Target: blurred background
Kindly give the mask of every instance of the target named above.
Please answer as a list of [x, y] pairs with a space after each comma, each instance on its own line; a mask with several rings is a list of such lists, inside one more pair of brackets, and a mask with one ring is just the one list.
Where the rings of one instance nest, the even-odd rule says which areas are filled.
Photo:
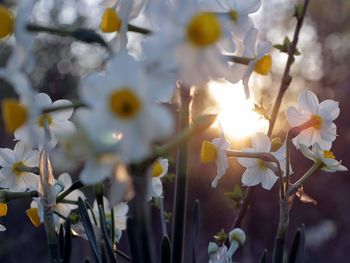
[[[296, 102], [299, 92], [304, 89], [311, 89], [318, 95], [320, 100], [333, 99], [340, 102], [341, 113], [336, 122], [339, 136], [333, 145], [333, 151], [338, 159], [342, 159], [345, 166], [350, 167], [348, 147], [350, 143], [350, 119], [348, 115], [350, 104], [346, 102], [350, 94], [350, 0], [311, 0], [309, 10], [301, 33], [298, 47], [302, 54], [297, 57], [292, 69], [293, 81], [285, 96], [274, 134], [283, 138], [288, 127], [285, 115], [285, 109]], [[304, 191], [317, 201], [317, 205], [302, 203], [296, 200], [291, 211], [290, 239], [301, 224], [305, 224], [307, 245], [306, 254], [306, 262], [348, 262], [348, 252], [350, 248], [349, 202], [350, 198], [348, 173], [326, 173], [320, 172], [306, 183]], [[272, 53], [273, 63], [271, 74], [266, 77], [255, 75], [251, 78], [250, 84], [253, 92], [253, 100], [245, 101], [241, 84], [231, 85], [213, 82], [196, 93], [193, 105], [193, 116], [205, 112], [219, 112], [222, 125], [235, 150], [250, 147], [250, 137], [253, 132], [266, 130], [266, 121], [253, 111], [253, 104], [257, 103], [268, 109], [272, 107], [280, 82], [287, 56], [274, 49]], [[195, 199], [200, 199], [201, 216], [200, 235], [198, 246], [198, 262], [208, 262], [207, 247], [209, 241], [213, 241], [213, 235], [222, 229], [228, 232], [237, 212], [233, 202], [223, 194], [232, 190], [239, 183], [243, 169], [234, 159], [230, 160], [230, 169], [215, 189], [211, 188], [211, 182], [216, 172], [214, 164], [200, 164], [200, 148], [202, 140], [210, 140], [219, 135], [218, 127], [214, 125], [211, 129], [190, 141], [190, 171], [188, 195], [188, 226], [191, 226], [190, 213]], [[31, 78], [36, 90], [50, 94], [53, 100], [63, 98], [76, 98], [76, 91], [81, 77], [94, 70], [101, 68], [108, 54], [103, 48], [45, 34], [39, 34], [34, 46], [35, 66]], [[44, 227], [34, 228], [25, 215], [25, 210], [29, 208], [30, 201], [11, 201], [8, 216], [0, 219], [0, 223], [7, 227], [7, 232], [0, 232], [0, 262], [47, 262], [48, 257]], [[247, 243], [234, 257], [235, 262], [257, 262], [265, 247], [271, 257], [275, 233], [278, 221], [278, 199], [277, 186], [268, 192], [259, 186], [253, 192], [251, 205], [241, 226], [247, 232]], [[66, 26], [72, 28], [84, 27], [98, 30], [101, 15], [105, 6], [110, 6], [113, 1], [89, 0], [38, 0], [32, 17], [36, 23], [53, 26]], [[281, 44], [286, 34], [292, 39], [296, 21], [292, 18], [295, 1], [281, 0], [262, 0], [262, 9], [253, 16], [261, 33], [260, 37], [274, 44]], [[77, 237], [73, 243], [72, 262], [84, 262], [85, 258], [91, 256], [89, 243]], [[292, 155], [293, 174], [292, 181], [298, 178], [313, 164], [294, 149]], [[15, 40], [11, 38], [0, 43], [0, 67], [4, 66], [11, 53], [11, 47]], [[172, 209], [172, 201], [173, 183], [165, 181], [165, 208], [169, 213]], [[139, 53], [140, 35], [130, 34], [129, 49], [136, 57]], [[1, 123], [0, 136], [0, 147], [13, 147], [12, 137], [5, 134]], [[161, 235], [158, 209], [154, 208], [153, 215], [156, 240], [160, 241]], [[14, 96], [10, 87], [0, 79], [0, 98]], [[124, 234], [121, 242], [123, 251], [128, 251], [126, 234]], [[0, 0], [0, 4], [16, 7], [16, 1]], [[141, 17], [134, 24], [146, 24], [145, 19]], [[188, 228], [186, 242], [190, 242], [190, 228]], [[191, 258], [189, 252], [186, 257], [186, 262], [190, 262]], [[55, 167], [57, 175], [61, 172], [59, 167]], [[78, 170], [71, 174], [77, 178]], [[111, 35], [103, 35], [108, 40]], [[168, 228], [170, 234], [171, 224]]]

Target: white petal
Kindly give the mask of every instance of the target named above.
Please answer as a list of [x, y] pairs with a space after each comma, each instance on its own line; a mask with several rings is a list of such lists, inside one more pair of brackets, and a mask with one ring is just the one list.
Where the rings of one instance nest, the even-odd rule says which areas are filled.
[[308, 113], [315, 114], [317, 114], [318, 113], [319, 101], [316, 95], [312, 92], [308, 90], [305, 90], [299, 95], [298, 102], [299, 105], [302, 110]]
[[271, 169], [267, 169], [263, 171], [260, 176], [261, 176], [261, 183], [263, 188], [267, 190], [270, 190], [278, 179], [278, 178]]
[[158, 105], [154, 105], [150, 110], [151, 110], [150, 114], [152, 114], [153, 122], [154, 123], [150, 123], [147, 125], [151, 125], [153, 136], [151, 137], [157, 140], [162, 140], [168, 137], [173, 133], [174, 129], [174, 124], [173, 117], [168, 109], [163, 106]]
[[35, 98], [36, 100], [36, 104], [41, 108], [48, 107], [52, 106], [52, 101], [48, 94], [44, 93], [40, 93], [38, 94], [37, 94]]
[[[50, 113], [54, 119], [60, 120], [65, 121], [63, 120], [67, 120], [72, 116], [73, 112], [73, 108], [69, 108], [71, 109], [59, 110], [55, 111], [51, 113]], [[71, 104], [73, 103], [68, 100], [56, 100], [52, 105], [52, 107], [57, 107], [62, 106], [73, 105]]]
[[247, 168], [245, 172], [243, 173], [242, 178], [241, 180], [244, 185], [249, 186], [253, 186], [259, 184], [261, 181], [261, 177], [259, 176], [261, 171], [256, 167], [250, 167], [252, 168]]
[[321, 138], [326, 141], [328, 142], [332, 142], [336, 139], [337, 131], [336, 126], [333, 122], [331, 123], [323, 123], [323, 124], [320, 130], [319, 130]]
[[292, 127], [298, 126], [304, 123], [309, 120], [310, 116], [307, 115], [309, 114], [305, 114], [299, 111], [299, 110], [292, 106], [287, 109], [287, 119], [289, 123]]
[[61, 173], [63, 174], [59, 175], [58, 180], [60, 180], [64, 185], [64, 190], [68, 189], [72, 184], [72, 180], [70, 175], [67, 173]]
[[152, 196], [155, 197], [161, 198], [163, 195], [163, 186], [161, 180], [157, 177], [153, 178], [152, 179], [152, 183], [151, 181], [152, 187]]
[[11, 167], [2, 167], [4, 168], [0, 169], [0, 187], [5, 188], [9, 188], [13, 186], [11, 185], [15, 185], [16, 181], [16, 176], [13, 174], [12, 169]]
[[23, 159], [23, 160], [28, 167], [38, 167], [39, 165], [39, 163], [40, 151], [36, 150], [33, 150], [27, 158]]
[[86, 162], [84, 167], [80, 175], [80, 180], [81, 180], [83, 184], [89, 185], [101, 182], [106, 178], [110, 176], [112, 171], [112, 167], [108, 165], [107, 166], [101, 165], [92, 160], [90, 160]]
[[53, 121], [50, 126], [50, 128], [53, 134], [59, 137], [62, 136], [68, 135], [76, 132], [76, 127], [74, 123], [70, 121], [65, 121], [53, 120]]
[[6, 227], [0, 224], [0, 229], [1, 233], [2, 231], [6, 231]]
[[255, 152], [270, 152], [271, 146], [271, 142], [269, 138], [266, 134], [259, 132], [252, 136], [252, 145]]
[[321, 115], [323, 119], [331, 121], [335, 120], [339, 115], [340, 111], [339, 107], [339, 103], [333, 100], [326, 100], [322, 102], [321, 102], [319, 106], [319, 115]]
[[5, 148], [0, 148], [0, 166], [2, 166], [2, 167], [11, 165], [16, 162], [16, 159], [15, 154], [11, 149]]
[[16, 160], [18, 161], [22, 161], [29, 156], [32, 151], [32, 149], [29, 145], [22, 141], [20, 141], [15, 145], [14, 150], [16, 156]]

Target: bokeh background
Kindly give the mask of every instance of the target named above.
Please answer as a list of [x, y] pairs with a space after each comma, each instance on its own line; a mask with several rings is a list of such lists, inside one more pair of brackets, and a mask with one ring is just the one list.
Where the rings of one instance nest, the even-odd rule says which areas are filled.
[[[285, 108], [295, 102], [299, 92], [306, 88], [313, 90], [321, 99], [334, 99], [340, 102], [341, 113], [336, 122], [339, 135], [333, 146], [333, 150], [338, 159], [342, 159], [345, 166], [350, 167], [348, 148], [350, 144], [350, 104], [348, 100], [350, 93], [350, 0], [311, 0], [308, 14], [301, 32], [299, 48], [302, 54], [298, 56], [292, 70], [293, 81], [285, 97], [275, 131], [275, 136], [283, 137], [288, 128], [284, 112]], [[350, 204], [350, 179], [348, 173], [319, 173], [311, 178], [304, 187], [305, 192], [317, 201], [317, 205], [305, 204], [295, 200], [291, 213], [290, 238], [294, 235], [295, 229], [305, 223], [307, 241], [306, 262], [348, 262], [348, 252], [350, 248]], [[101, 68], [108, 54], [101, 47], [88, 45], [70, 39], [40, 34], [34, 46], [35, 64], [34, 72], [31, 76], [35, 89], [50, 94], [53, 100], [64, 98], [75, 98], [80, 78], [91, 71]], [[230, 161], [230, 170], [222, 179], [216, 189], [211, 189], [211, 181], [215, 175], [215, 166], [201, 164], [199, 158], [201, 140], [210, 140], [219, 134], [217, 128], [213, 128], [190, 141], [190, 171], [188, 195], [188, 214], [196, 198], [200, 200], [201, 215], [200, 236], [198, 247], [198, 262], [208, 262], [207, 249], [208, 242], [213, 240], [213, 235], [222, 229], [229, 231], [237, 211], [232, 201], [223, 194], [234, 189], [235, 184], [239, 184], [243, 170], [235, 160]], [[7, 227], [7, 232], [0, 232], [0, 262], [47, 262], [48, 256], [43, 226], [34, 229], [24, 212], [29, 206], [30, 200], [10, 202], [8, 216], [0, 219], [0, 223]], [[262, 252], [266, 248], [271, 256], [278, 217], [278, 195], [276, 186], [269, 192], [257, 186], [252, 197], [252, 201], [242, 225], [248, 237], [245, 245], [233, 259], [239, 262], [257, 262]], [[43, 0], [38, 2], [34, 12], [34, 20], [38, 23], [54, 26], [83, 27], [98, 29], [99, 21], [104, 5], [108, 7], [111, 1], [91, 0]], [[296, 20], [292, 18], [295, 1], [285, 0], [262, 0], [263, 5], [259, 13], [253, 16], [261, 33], [261, 38], [276, 44], [281, 43], [286, 35], [292, 38]], [[273, 49], [273, 66], [271, 74], [266, 77], [253, 76], [251, 83], [255, 100], [267, 108], [271, 107], [278, 89], [287, 56]], [[203, 89], [196, 94], [193, 109], [194, 115], [207, 110], [215, 111], [220, 103], [208, 89]], [[91, 256], [89, 244], [84, 240], [76, 238], [73, 243], [72, 262], [84, 262], [85, 258]], [[313, 164], [296, 151], [292, 151], [292, 162], [295, 180]], [[11, 53], [11, 46], [15, 40], [10, 39], [0, 43], [0, 66], [4, 66]], [[165, 207], [169, 213], [172, 209], [172, 195], [173, 183], [166, 182]], [[1, 119], [0, 138], [0, 147], [13, 147], [14, 143], [11, 137], [4, 133]], [[129, 48], [133, 54], [138, 55], [141, 36], [132, 33]], [[239, 149], [250, 146], [250, 137], [236, 139], [232, 136], [232, 148]], [[159, 211], [155, 208], [153, 212], [154, 219], [153, 224], [156, 240], [160, 241]], [[0, 80], [0, 98], [14, 96], [9, 86]], [[1, 5], [16, 6], [16, 1], [0, 0]], [[126, 234], [122, 240], [122, 249], [128, 251]], [[190, 243], [190, 228], [187, 229], [186, 248]], [[144, 24], [148, 22], [141, 18], [135, 24]], [[190, 262], [191, 256], [187, 252], [185, 262]], [[55, 170], [58, 175], [61, 171], [58, 165]], [[188, 217], [187, 226], [191, 225], [190, 215]], [[236, 125], [238, 130], [242, 124], [237, 121]], [[232, 112], [232, 121], [238, 113]], [[78, 170], [71, 173], [77, 178]], [[240, 85], [233, 88], [241, 89]]]

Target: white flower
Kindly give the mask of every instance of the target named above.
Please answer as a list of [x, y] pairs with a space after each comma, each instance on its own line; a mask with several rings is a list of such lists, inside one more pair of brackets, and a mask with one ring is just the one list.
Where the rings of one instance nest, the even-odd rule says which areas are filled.
[[25, 191], [28, 189], [33, 190], [37, 189], [38, 185], [39, 176], [31, 172], [24, 171], [20, 170], [24, 167], [31, 168], [38, 167], [39, 163], [39, 151], [33, 149], [20, 140], [15, 146], [14, 150], [6, 148], [0, 148], [0, 166], [2, 167], [0, 170], [0, 187], [7, 188], [11, 191], [15, 192], [16, 191], [20, 192]]
[[221, 13], [228, 13], [232, 21], [232, 33], [234, 36], [234, 38], [238, 38], [239, 40], [243, 40], [248, 31], [255, 25], [252, 20], [248, 15], [255, 12], [260, 8], [261, 4], [261, 0], [203, 0], [199, 0], [200, 4], [204, 10], [212, 12]]
[[[54, 212], [56, 212], [53, 217], [56, 231], [59, 231], [60, 227], [60, 224], [64, 223], [65, 220], [60, 216], [62, 216], [66, 218], [70, 215], [71, 211], [78, 208], [76, 204], [59, 203], [54, 204]], [[41, 202], [41, 198], [33, 198], [33, 200], [31, 203], [31, 208], [26, 211], [27, 214], [34, 226], [38, 227], [44, 220], [44, 208]], [[72, 184], [72, 179], [68, 173], [64, 173], [59, 176], [57, 181], [56, 181], [54, 186], [55, 192], [55, 196], [57, 196], [61, 193], [67, 190]], [[79, 190], [75, 190], [68, 195], [63, 199], [70, 201], [77, 201], [79, 197], [85, 200], [86, 198], [84, 194]]]
[[128, 39], [127, 40], [128, 25], [129, 21], [137, 17], [142, 9], [145, 0], [135, 0], [137, 1], [129, 0], [119, 0], [110, 8], [106, 8], [103, 14], [100, 28], [102, 32], [107, 33], [118, 33], [109, 43], [109, 45], [115, 53], [127, 48], [126, 47], [127, 43]]
[[[22, 140], [29, 144], [34, 144], [32, 145], [41, 149], [46, 141], [45, 130], [45, 122], [47, 122], [51, 137], [49, 144], [52, 149], [57, 143], [57, 136], [63, 135], [69, 133], [73, 133], [75, 130], [75, 125], [71, 122], [69, 120], [73, 113], [73, 108], [69, 109], [59, 110], [48, 113], [43, 113], [38, 116], [36, 111], [34, 114], [35, 116], [29, 118], [29, 120], [23, 125], [16, 130], [14, 134], [16, 140]], [[26, 109], [30, 109], [32, 107], [37, 108], [40, 113], [43, 109], [53, 107], [66, 106], [71, 104], [71, 102], [67, 100], [58, 100], [52, 103], [51, 97], [44, 93], [40, 93], [35, 95], [34, 101], [34, 105], [26, 105]], [[32, 141], [34, 135], [36, 139], [36, 143]]]
[[317, 142], [322, 149], [330, 149], [333, 141], [336, 139], [336, 126], [333, 122], [338, 116], [340, 112], [339, 103], [333, 100], [326, 100], [320, 103], [317, 97], [313, 92], [306, 90], [301, 93], [298, 98], [298, 107], [289, 107], [287, 111], [287, 119], [292, 127], [298, 126], [308, 121], [313, 121], [314, 123], [313, 127], [303, 130], [297, 137], [292, 140], [298, 149], [300, 145], [311, 146]]
[[222, 78], [228, 74], [228, 62], [226, 57], [221, 54], [220, 43], [230, 38], [229, 30], [230, 22], [228, 18], [216, 16], [215, 14], [202, 11], [196, 1], [181, 0], [161, 3], [157, 2], [154, 9], [150, 8], [149, 16], [154, 23], [156, 32], [145, 40], [152, 42], [147, 45], [152, 45], [154, 49], [158, 51], [158, 57], [153, 57], [158, 63], [168, 69], [177, 69], [178, 73], [178, 79], [187, 87], [194, 85], [200, 86], [206, 84], [210, 79], [217, 78]]
[[228, 150], [229, 144], [226, 140], [224, 134], [222, 133], [220, 138], [216, 138], [211, 141], [213, 142], [204, 141], [202, 145], [201, 154], [201, 162], [206, 163], [214, 161], [216, 162], [217, 174], [213, 181], [212, 182], [212, 187], [216, 187], [218, 183], [218, 181], [226, 172], [228, 168], [228, 159], [226, 153], [227, 148]]
[[312, 150], [308, 147], [304, 145], [300, 145], [300, 149], [304, 156], [309, 159], [314, 161], [315, 162], [322, 162], [322, 165], [323, 164], [321, 169], [327, 172], [345, 171], [349, 170], [344, 166], [340, 162], [336, 160], [334, 155], [332, 151], [326, 150], [322, 150], [318, 143], [316, 143], [312, 146]]
[[149, 92], [147, 79], [144, 75], [139, 65], [132, 57], [125, 53], [121, 53], [111, 59], [107, 66], [107, 70], [106, 74], [93, 74], [88, 77], [80, 90], [81, 97], [90, 107], [93, 114], [99, 118], [90, 123], [97, 132], [104, 130], [117, 134], [120, 138], [118, 145], [118, 152], [123, 160], [127, 162], [136, 162], [142, 160], [150, 151], [152, 142], [164, 139], [172, 133], [173, 127], [173, 121], [169, 111], [164, 107], [154, 102]]
[[[242, 183], [247, 186], [253, 186], [261, 183], [262, 187], [265, 189], [270, 190], [278, 179], [276, 175], [277, 167], [275, 163], [264, 161], [260, 159], [254, 158], [240, 158], [242, 157], [236, 159], [241, 165], [247, 168], [242, 177]], [[263, 133], [256, 133], [252, 138], [252, 144], [253, 148], [243, 150], [243, 152], [264, 153], [270, 153], [271, 149], [271, 142], [268, 136]], [[285, 146], [283, 146], [276, 152], [271, 152], [276, 158], [280, 163], [281, 168], [284, 172], [285, 166]]]
[[[209, 255], [209, 263], [229, 263], [233, 261], [231, 260], [230, 262], [230, 258], [227, 257], [227, 247], [224, 245], [223, 245], [219, 247], [216, 244], [210, 241], [208, 249]], [[214, 246], [216, 245], [216, 247]], [[216, 252], [215, 250], [216, 249]]]
[[152, 197], [159, 198], [163, 198], [163, 186], [161, 180], [161, 178], [165, 176], [168, 171], [168, 160], [166, 159], [160, 158], [152, 165], [151, 170], [151, 181], [149, 189], [149, 194], [148, 200], [151, 200]]
[[[236, 63], [232, 64], [230, 68], [234, 74], [229, 75], [228, 79], [233, 82], [237, 82], [239, 79], [235, 76], [241, 76], [238, 74], [243, 68], [245, 71], [243, 77], [243, 84], [245, 89], [246, 97], [248, 98], [250, 97], [249, 80], [252, 73], [255, 72], [261, 75], [268, 75], [271, 67], [272, 63], [271, 55], [269, 53], [271, 49], [271, 43], [266, 41], [258, 40], [258, 35], [259, 33], [257, 29], [253, 28], [246, 34], [244, 41], [244, 50], [242, 56], [251, 59], [248, 66], [243, 65]], [[236, 79], [232, 79], [233, 76]]]
[[[126, 229], [127, 216], [129, 209], [129, 208], [128, 204], [124, 202], [120, 202], [120, 203], [116, 205], [113, 207], [114, 217], [115, 237], [117, 241], [119, 241], [122, 235], [122, 230]], [[92, 213], [89, 209], [89, 211], [90, 218], [93, 222], [96, 218], [97, 224], [98, 225], [100, 225], [100, 222], [98, 206], [96, 199], [93, 204], [93, 209]], [[107, 198], [103, 197], [104, 211], [106, 218], [107, 223], [111, 223], [112, 216], [111, 214], [111, 210], [109, 202]]]

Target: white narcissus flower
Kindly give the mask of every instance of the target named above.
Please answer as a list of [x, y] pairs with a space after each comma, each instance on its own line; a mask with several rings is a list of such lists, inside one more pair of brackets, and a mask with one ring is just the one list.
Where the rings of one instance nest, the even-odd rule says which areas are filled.
[[[158, 51], [157, 56], [153, 56], [152, 60], [169, 70], [177, 69], [178, 75], [178, 79], [187, 87], [194, 85], [200, 86], [206, 84], [210, 79], [217, 78], [222, 78], [228, 74], [228, 60], [221, 52], [220, 44], [230, 40], [230, 22], [228, 17], [222, 17], [202, 10], [196, 1], [179, 0], [181, 1], [160, 1], [152, 2], [154, 8], [150, 7], [148, 16], [155, 27], [155, 33], [144, 41], [149, 41], [148, 46], [152, 46], [154, 50]], [[150, 52], [154, 55], [156, 52]]]
[[271, 43], [266, 41], [258, 40], [258, 35], [259, 33], [257, 29], [253, 28], [246, 34], [244, 41], [244, 50], [242, 56], [246, 58], [250, 58], [249, 64], [247, 66], [235, 63], [230, 67], [233, 73], [227, 78], [234, 83], [238, 81], [237, 77], [233, 80], [231, 76], [235, 77], [235, 72], [240, 72], [243, 68], [245, 71], [243, 77], [243, 83], [247, 99], [250, 98], [249, 80], [252, 73], [255, 72], [261, 75], [268, 75], [270, 71], [272, 63], [272, 59], [269, 53], [271, 49]]
[[151, 167], [151, 176], [152, 176], [149, 189], [149, 194], [148, 200], [151, 200], [152, 197], [157, 198], [163, 198], [163, 186], [161, 180], [161, 178], [165, 176], [168, 171], [168, 161], [167, 159], [159, 158]]
[[107, 66], [107, 72], [104, 74], [93, 74], [87, 77], [80, 90], [80, 94], [82, 99], [90, 108], [94, 116], [98, 116], [98, 118], [89, 124], [99, 133], [103, 130], [116, 134], [120, 139], [117, 150], [121, 159], [127, 162], [137, 162], [145, 158], [150, 151], [152, 142], [162, 140], [169, 136], [173, 130], [173, 120], [169, 111], [163, 106], [153, 101], [153, 97], [150, 93], [149, 84], [145, 75], [137, 61], [126, 53], [120, 53], [111, 59]]
[[127, 48], [126, 47], [127, 43], [128, 39], [127, 40], [128, 25], [129, 21], [137, 17], [139, 14], [144, 4], [144, 0], [120, 0], [115, 3], [112, 7], [106, 8], [102, 16], [100, 28], [102, 32], [107, 33], [118, 33], [109, 43], [109, 45], [115, 53]]
[[[73, 113], [73, 108], [67, 109], [54, 111], [49, 113], [42, 113], [39, 115], [35, 112], [33, 117], [29, 117], [28, 121], [27, 121], [17, 129], [15, 130], [14, 135], [16, 140], [22, 140], [29, 144], [33, 144], [33, 146], [41, 149], [46, 141], [45, 132], [45, 122], [47, 122], [51, 137], [48, 144], [52, 149], [57, 143], [57, 136], [61, 136], [65, 134], [75, 132], [75, 125], [69, 121]], [[28, 105], [27, 104], [25, 108], [29, 110], [32, 107], [36, 108], [40, 113], [43, 109], [47, 109], [53, 107], [68, 106], [72, 103], [68, 100], [58, 100], [52, 103], [51, 98], [47, 94], [43, 93], [35, 94], [34, 100], [34, 104]], [[37, 143], [33, 143], [33, 136], [35, 136]]]
[[308, 147], [316, 143], [318, 143], [321, 148], [325, 150], [330, 149], [333, 141], [336, 139], [336, 126], [333, 121], [337, 118], [340, 112], [339, 103], [333, 100], [325, 100], [320, 103], [316, 95], [312, 91], [306, 90], [301, 92], [298, 98], [297, 107], [289, 107], [287, 111], [287, 117], [289, 124], [293, 127], [298, 126], [308, 121], [313, 121], [314, 125], [311, 127], [302, 131], [297, 137], [293, 139], [293, 142], [298, 149], [302, 144]]
[[[262, 187], [267, 190], [270, 190], [278, 179], [276, 175], [277, 167], [275, 163], [264, 161], [260, 159], [256, 158], [248, 158], [240, 157], [236, 159], [241, 165], [247, 168], [242, 177], [242, 183], [247, 186], [253, 186], [261, 183]], [[242, 150], [242, 152], [257, 153], [270, 153], [271, 149], [271, 142], [268, 136], [263, 133], [256, 133], [252, 138], [252, 144], [253, 148]], [[275, 152], [271, 152], [272, 156], [273, 154], [279, 162], [283, 173], [285, 169], [285, 146], [281, 146], [279, 150]]]
[[22, 169], [27, 168], [39, 167], [39, 151], [33, 149], [22, 141], [18, 141], [13, 150], [6, 148], [0, 148], [0, 166], [2, 167], [0, 170], [0, 187], [9, 189], [9, 191], [16, 192], [16, 191], [21, 192], [25, 191], [28, 189], [32, 190], [36, 190], [38, 186], [39, 177], [38, 175], [28, 171], [22, 171]]
[[228, 150], [229, 144], [225, 138], [223, 132], [221, 136], [222, 137], [213, 139], [212, 142], [206, 141], [205, 140], [202, 144], [201, 153], [201, 162], [206, 163], [215, 161], [216, 162], [217, 174], [213, 181], [212, 182], [212, 187], [216, 187], [218, 183], [218, 181], [226, 172], [228, 168], [228, 159], [226, 153], [227, 148]]
[[[26, 213], [33, 225], [37, 227], [44, 221], [44, 208], [41, 202], [41, 198], [33, 198], [33, 200], [31, 203], [31, 208], [26, 211]], [[54, 222], [56, 231], [58, 232], [60, 228], [60, 224], [64, 223], [64, 219], [59, 216], [60, 215], [66, 218], [70, 215], [71, 211], [78, 208], [78, 206], [74, 204], [62, 203], [56, 203], [54, 206], [54, 212], [58, 213], [54, 215]], [[55, 195], [56, 197], [61, 193], [67, 190], [72, 184], [72, 179], [68, 173], [62, 173], [58, 178], [58, 179], [55, 183]], [[63, 199], [70, 201], [77, 201], [79, 197], [85, 200], [86, 198], [82, 191], [78, 190], [75, 190], [68, 195]]]
[[[127, 216], [129, 209], [129, 205], [125, 202], [120, 202], [120, 203], [114, 206], [113, 209], [114, 215], [114, 219], [115, 235], [116, 241], [119, 241], [122, 235], [122, 230], [126, 229]], [[100, 222], [98, 206], [96, 199], [93, 204], [93, 211], [88, 210], [92, 223], [96, 218], [97, 224], [98, 225], [100, 225]], [[112, 216], [111, 214], [111, 210], [109, 202], [107, 198], [103, 197], [104, 211], [106, 218], [107, 223], [111, 223]]]
[[313, 145], [311, 151], [310, 148], [304, 145], [300, 145], [300, 149], [304, 156], [309, 159], [315, 162], [320, 162], [322, 163], [322, 167], [321, 169], [327, 172], [345, 171], [349, 170], [346, 167], [341, 164], [341, 162], [337, 161], [332, 151], [326, 150], [321, 149], [321, 148], [317, 143]]
[[220, 13], [227, 13], [230, 17], [232, 21], [232, 33], [234, 37], [242, 41], [247, 33], [255, 25], [249, 15], [250, 14], [257, 12], [261, 5], [261, 0], [215, 0], [217, 1], [209, 0], [199, 0], [200, 4], [205, 11]]
[[232, 259], [230, 262], [230, 258], [228, 258], [227, 253], [227, 247], [224, 245], [223, 245], [219, 247], [216, 244], [210, 241], [208, 249], [209, 257], [209, 263], [228, 263], [232, 262]]

